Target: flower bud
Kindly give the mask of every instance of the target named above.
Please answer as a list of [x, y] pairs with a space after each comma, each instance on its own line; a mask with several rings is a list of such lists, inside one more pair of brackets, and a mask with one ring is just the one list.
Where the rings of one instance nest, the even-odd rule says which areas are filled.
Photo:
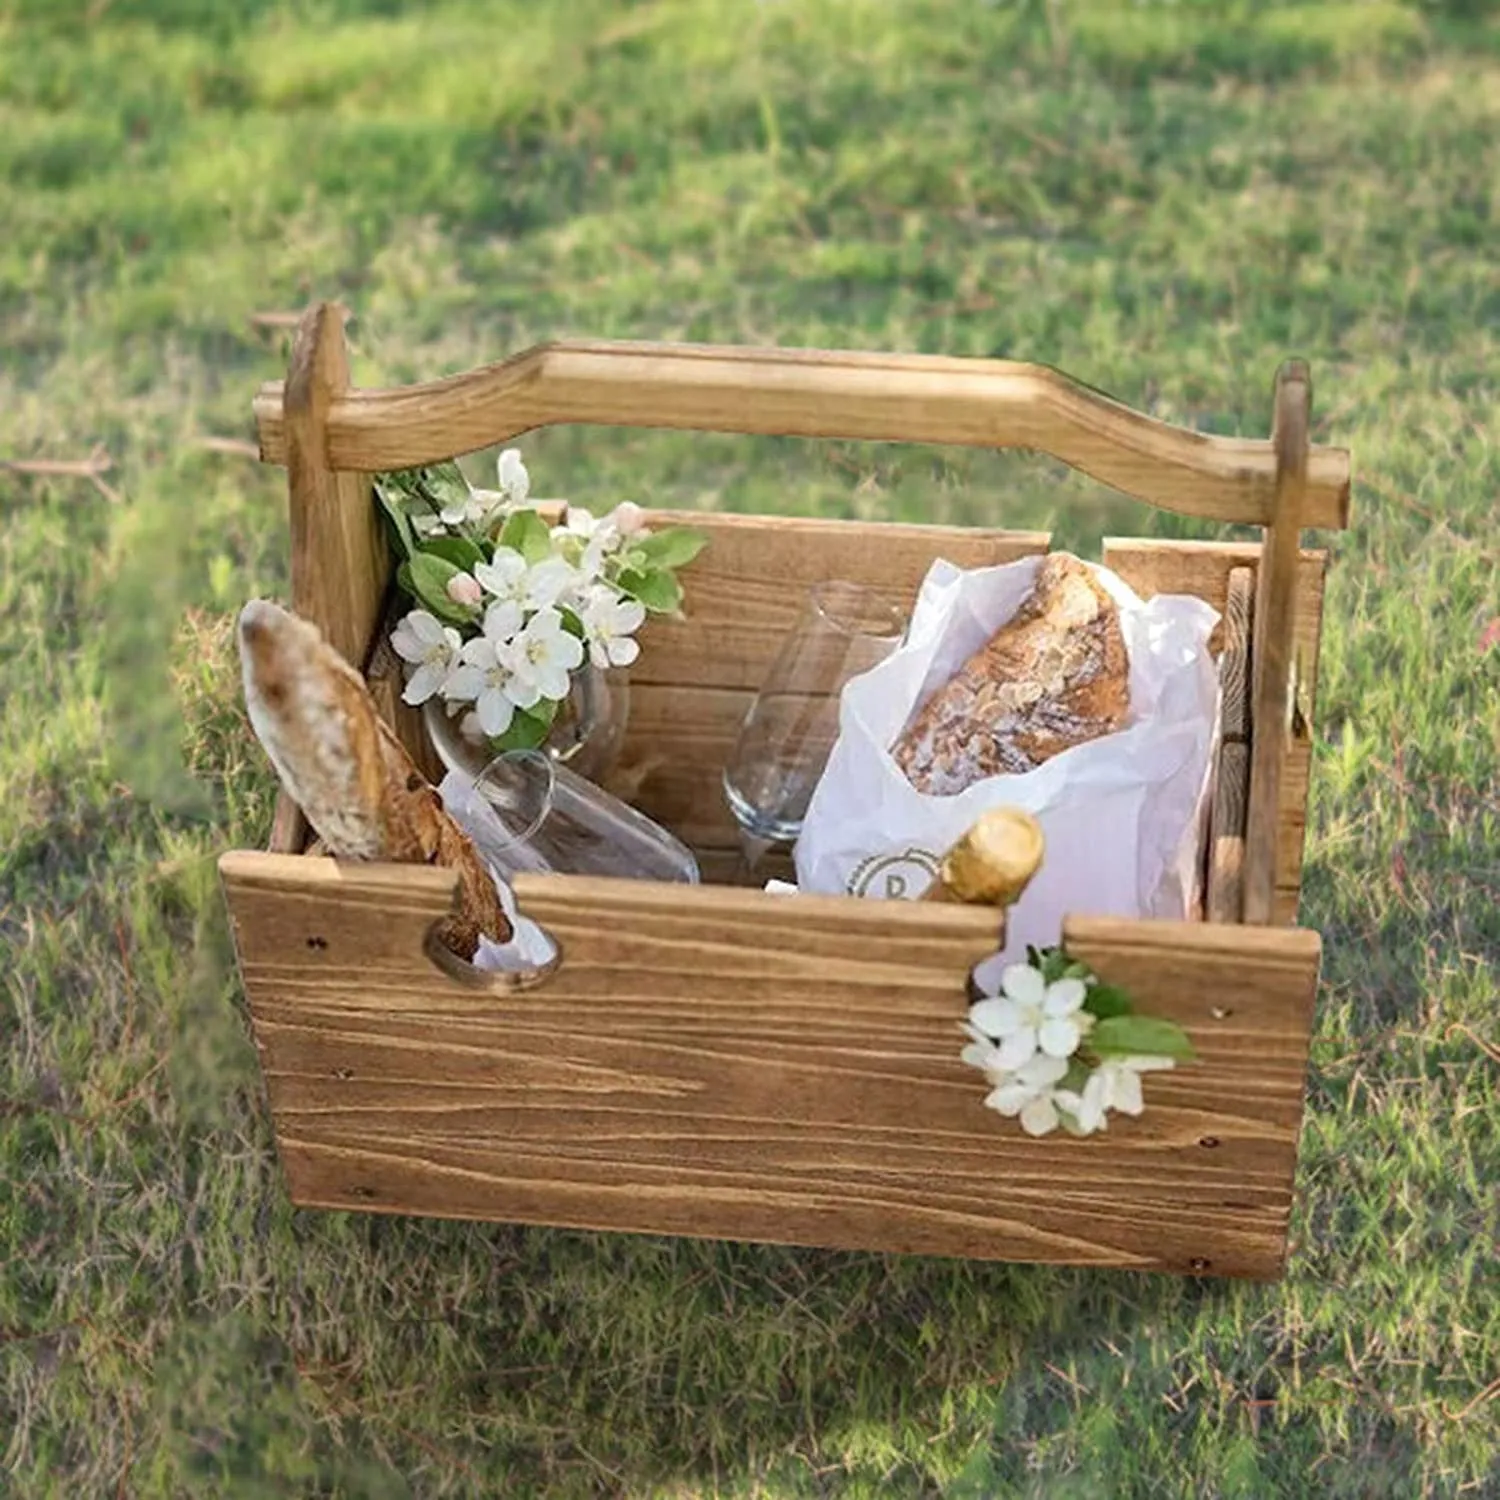
[[480, 604], [483, 596], [481, 585], [471, 574], [461, 572], [454, 575], [447, 583], [446, 591], [450, 599], [461, 606], [476, 607]]
[[615, 509], [613, 515], [614, 524], [621, 534], [630, 535], [639, 531], [644, 524], [645, 514], [642, 508], [634, 502], [627, 501], [619, 504]]

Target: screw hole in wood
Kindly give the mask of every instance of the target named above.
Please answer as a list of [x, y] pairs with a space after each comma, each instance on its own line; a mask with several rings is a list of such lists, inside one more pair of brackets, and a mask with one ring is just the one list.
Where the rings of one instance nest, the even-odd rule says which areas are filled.
[[327, 940], [320, 936], [309, 936], [306, 941], [306, 945], [310, 950], [317, 951], [325, 951], [328, 946]]
[[1219, 1138], [1211, 1135], [1207, 1135], [1200, 1138], [1198, 1144], [1205, 1149], [1212, 1149], [1217, 1148], [1220, 1144]]
[[354, 1079], [354, 1073], [352, 1069], [347, 1067], [339, 1067], [332, 1070], [332, 1076], [337, 1079], [343, 1081], [348, 1081]]
[[1216, 1020], [1223, 1020], [1232, 1017], [1234, 1013], [1232, 1009], [1226, 1007], [1214, 1006], [1210, 1011], [1212, 1018]]
[[363, 1200], [372, 1200], [376, 1198], [377, 1194], [375, 1189], [365, 1186], [355, 1186], [350, 1190], [353, 1197]]
[[1208, 1259], [1200, 1257], [1193, 1257], [1188, 1263], [1189, 1270], [1195, 1273], [1203, 1273], [1211, 1270], [1211, 1263]]

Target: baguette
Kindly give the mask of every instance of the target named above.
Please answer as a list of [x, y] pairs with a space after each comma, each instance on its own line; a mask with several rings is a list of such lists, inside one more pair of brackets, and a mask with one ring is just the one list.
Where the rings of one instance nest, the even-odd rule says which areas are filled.
[[255, 600], [245, 605], [239, 620], [239, 641], [246, 703], [251, 725], [285, 788], [331, 854], [338, 858], [441, 865], [459, 872], [458, 908], [438, 931], [442, 941], [460, 957], [471, 960], [482, 935], [503, 944], [513, 935], [491, 876], [470, 839], [446, 811], [437, 792], [418, 771], [398, 739], [382, 719], [360, 675], [323, 638], [314, 625], [267, 601]]
[[1001, 774], [1024, 774], [1070, 748], [1121, 729], [1129, 710], [1129, 666], [1117, 607], [1084, 562], [1067, 553], [1052, 553], [1042, 559], [1032, 590], [1016, 614], [917, 710], [891, 749], [894, 758], [912, 786], [926, 795], [955, 796], [977, 782]]

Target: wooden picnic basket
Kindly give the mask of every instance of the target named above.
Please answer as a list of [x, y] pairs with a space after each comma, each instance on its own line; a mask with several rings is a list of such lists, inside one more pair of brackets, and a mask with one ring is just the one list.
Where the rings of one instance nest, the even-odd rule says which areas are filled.
[[959, 1056], [969, 970], [995, 947], [995, 912], [940, 903], [778, 895], [730, 884], [738, 841], [721, 792], [721, 769], [748, 703], [807, 587], [827, 576], [855, 577], [910, 600], [934, 558], [980, 567], [1047, 551], [1048, 534], [784, 517], [692, 514], [712, 542], [685, 575], [687, 620], [653, 619], [643, 631], [619, 776], [635, 803], [694, 847], [705, 875], [701, 887], [549, 876], [518, 879], [517, 901], [561, 946], [560, 967], [521, 991], [466, 982], [429, 939], [455, 894], [451, 871], [310, 857], [301, 813], [282, 798], [268, 851], [230, 851], [220, 865], [282, 1165], [296, 1205], [822, 1246], [1273, 1279], [1283, 1271], [1320, 953], [1318, 934], [1296, 926], [1326, 554], [1300, 548], [1302, 529], [1348, 524], [1348, 453], [1308, 444], [1308, 374], [1294, 362], [1277, 374], [1271, 441], [1206, 436], [1149, 419], [1045, 367], [982, 359], [634, 343], [556, 342], [463, 375], [404, 389], [361, 390], [350, 385], [342, 308], [322, 303], [301, 322], [286, 382], [263, 387], [255, 403], [262, 458], [289, 471], [292, 605], [358, 666], [419, 765], [436, 770], [418, 712], [405, 708], [388, 646], [393, 566], [367, 475], [463, 455], [551, 424], [576, 423], [1021, 448], [1045, 452], [1124, 492], [1178, 513], [1263, 528], [1258, 544], [1106, 540], [1102, 561], [1141, 594], [1195, 593], [1218, 609], [1225, 722], [1208, 845], [1205, 920], [1180, 922], [1069, 917], [1066, 949], [1193, 1038], [1196, 1062], [1150, 1079], [1148, 1110], [1099, 1136], [1031, 1138], [983, 1106], [984, 1082]]

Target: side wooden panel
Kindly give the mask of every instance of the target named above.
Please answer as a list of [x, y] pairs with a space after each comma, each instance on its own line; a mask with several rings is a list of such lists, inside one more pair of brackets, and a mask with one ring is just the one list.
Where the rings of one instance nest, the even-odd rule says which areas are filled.
[[1263, 1278], [1281, 1272], [1319, 949], [1314, 933], [1197, 924], [1070, 923], [1067, 942], [1105, 978], [1130, 987], [1142, 1007], [1184, 1023], [1201, 1053], [1195, 1065], [1148, 1079], [1148, 1113], [1112, 1124], [1106, 1138], [1033, 1140], [983, 1106], [984, 1078], [959, 1061], [966, 973], [992, 946], [992, 913], [936, 903], [883, 903], [548, 877], [520, 881], [519, 901], [562, 945], [562, 970], [537, 990], [491, 999], [442, 978], [422, 953], [423, 934], [446, 909], [452, 883], [439, 871], [236, 853], [220, 862], [291, 1197], [300, 1205], [825, 1246]]
[[[1303, 549], [1300, 555], [1297, 583], [1296, 644], [1304, 670], [1307, 724], [1303, 733], [1292, 739], [1280, 783], [1280, 813], [1277, 830], [1276, 896], [1272, 917], [1275, 924], [1285, 926], [1297, 922], [1305, 835], [1324, 587], [1328, 558], [1327, 551]], [[1145, 598], [1161, 593], [1193, 593], [1206, 600], [1222, 614], [1226, 613], [1230, 573], [1237, 567], [1257, 568], [1260, 545], [1105, 538], [1102, 560]], [[1215, 651], [1223, 646], [1222, 622], [1210, 644]]]

